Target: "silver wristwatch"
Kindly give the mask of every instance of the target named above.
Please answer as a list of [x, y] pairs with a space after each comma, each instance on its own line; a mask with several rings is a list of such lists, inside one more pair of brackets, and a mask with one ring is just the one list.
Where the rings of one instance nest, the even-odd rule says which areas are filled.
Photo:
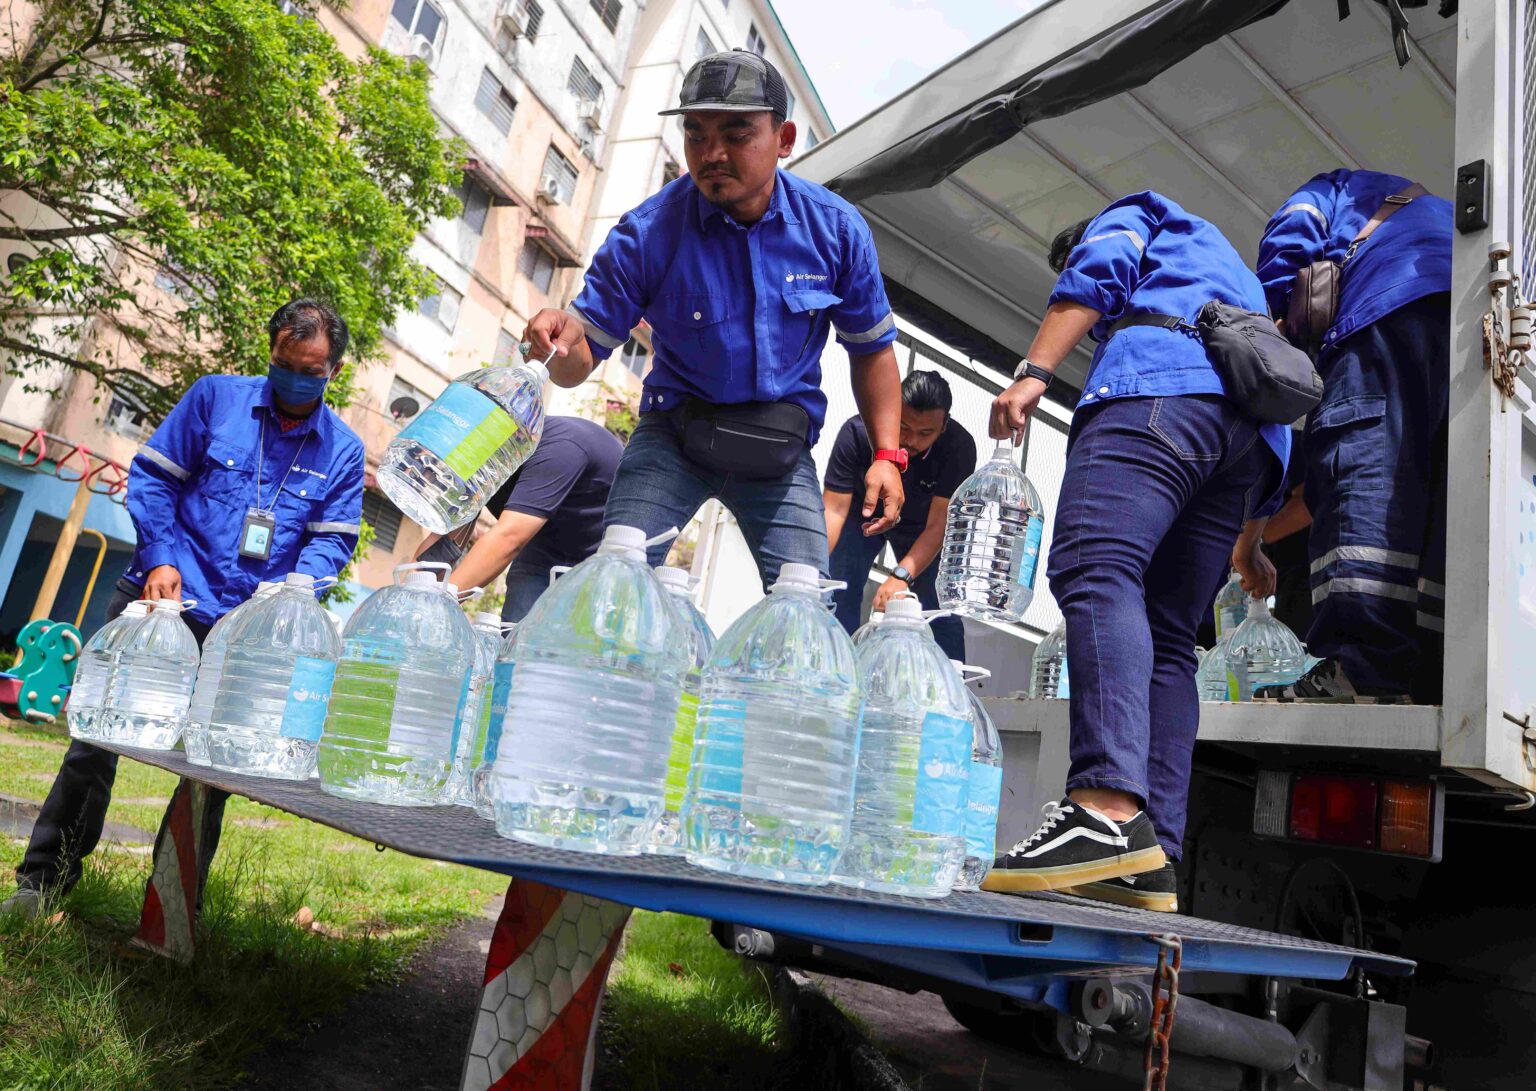
[[1015, 382], [1019, 381], [1025, 378], [1033, 378], [1041, 381], [1048, 389], [1055, 377], [1052, 372], [1038, 366], [1027, 359], [1023, 359], [1013, 371], [1013, 378]]

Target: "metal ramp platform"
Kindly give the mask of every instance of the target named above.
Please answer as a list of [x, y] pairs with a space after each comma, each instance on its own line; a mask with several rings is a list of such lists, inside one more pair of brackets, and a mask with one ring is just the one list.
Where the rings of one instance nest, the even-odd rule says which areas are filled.
[[941, 899], [914, 899], [833, 886], [811, 887], [721, 875], [668, 856], [609, 857], [543, 848], [500, 837], [491, 823], [464, 807], [405, 808], [363, 803], [330, 796], [313, 780], [299, 783], [225, 773], [187, 763], [183, 754], [104, 745], [105, 749], [411, 855], [476, 867], [635, 907], [729, 921], [846, 950], [915, 971], [1033, 999], [1052, 976], [1150, 971], [1158, 963], [1153, 934], [1175, 933], [1183, 938], [1183, 969], [1341, 981], [1357, 968], [1373, 974], [1411, 974], [1412, 964], [1399, 958], [1189, 917], [1108, 906], [1070, 896], [955, 893]]

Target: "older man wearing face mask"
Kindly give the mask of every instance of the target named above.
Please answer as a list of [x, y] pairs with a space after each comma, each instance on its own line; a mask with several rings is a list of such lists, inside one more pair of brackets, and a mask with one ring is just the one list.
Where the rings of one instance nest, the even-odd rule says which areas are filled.
[[[356, 548], [361, 511], [365, 451], [360, 438], [321, 402], [327, 384], [339, 371], [348, 340], [347, 324], [325, 303], [300, 298], [279, 308], [268, 323], [270, 362], [266, 378], [215, 374], [198, 380], [143, 445], [132, 462], [126, 502], [138, 536], [137, 548], [106, 612], [110, 621], [137, 598], [195, 600], [182, 616], [200, 644], [218, 618], [248, 598], [258, 584], [300, 571], [321, 579], [337, 576]], [[18, 892], [0, 906], [0, 912], [35, 914], [44, 895], [65, 894], [80, 878], [83, 857], [93, 850], [101, 834], [115, 776], [117, 756], [77, 740], [71, 746], [36, 821], [25, 856], [17, 870]], [[206, 812], [206, 864], [216, 843], [225, 795], [217, 792]]]

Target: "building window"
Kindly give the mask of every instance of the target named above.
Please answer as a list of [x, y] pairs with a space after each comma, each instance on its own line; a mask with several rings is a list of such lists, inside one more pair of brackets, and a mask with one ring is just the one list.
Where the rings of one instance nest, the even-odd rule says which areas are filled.
[[794, 95], [786, 87], [785, 91], [786, 99], [785, 117], [788, 121], [793, 118], [795, 105], [796, 104]]
[[663, 187], [677, 180], [681, 175], [681, 170], [679, 166], [675, 161], [668, 159], [665, 163], [663, 168], [662, 183]]
[[432, 0], [394, 0], [392, 16], [409, 34], [418, 35], [424, 38], [435, 47], [438, 43], [445, 21], [442, 11]]
[[621, 357], [623, 364], [637, 376], [643, 378], [650, 356], [650, 350], [636, 339], [632, 338], [623, 346]]
[[439, 279], [438, 291], [424, 298], [419, 305], [419, 310], [422, 315], [435, 320], [445, 329], [451, 332], [456, 324], [462, 298], [461, 293]]
[[463, 205], [460, 219], [477, 235], [483, 231], [493, 199], [491, 191], [467, 173], [457, 191]]
[[534, 0], [524, 0], [523, 9], [525, 13], [526, 37], [529, 42], [535, 41], [538, 35], [544, 12], [542, 6]]
[[497, 339], [492, 362], [496, 366], [512, 366], [520, 341], [509, 331], [503, 328], [498, 331]]
[[765, 52], [765, 43], [755, 23], [750, 25], [745, 48], [762, 56]]
[[373, 528], [375, 533], [374, 545], [386, 551], [392, 552], [396, 545], [402, 520], [402, 515], [383, 494], [371, 489], [365, 489], [363, 497], [362, 516]]
[[493, 125], [504, 135], [509, 135], [516, 107], [516, 101], [490, 69], [483, 70], [475, 98], [475, 105], [478, 111], [490, 119]]
[[575, 57], [568, 78], [568, 88], [579, 101], [601, 102], [603, 95], [603, 88], [601, 83], [579, 57]]
[[703, 27], [700, 27], [697, 34], [696, 43], [697, 60], [719, 51]]
[[622, 9], [622, 3], [618, 0], [589, 0], [590, 6], [600, 17], [608, 30], [615, 33]]
[[397, 376], [393, 379], [386, 408], [390, 416], [402, 428], [414, 420], [431, 401], [421, 390]]
[[545, 180], [553, 179], [556, 183], [559, 200], [568, 205], [573, 200], [579, 173], [575, 165], [552, 145], [548, 149], [541, 176]]
[[555, 256], [546, 248], [535, 240], [527, 239], [519, 255], [518, 266], [519, 273], [530, 281], [542, 294], [549, 294], [557, 264]]
[[116, 393], [112, 397], [107, 409], [102, 418], [103, 425], [115, 433], [136, 441], [142, 441], [150, 432], [144, 407], [120, 393]]
[[806, 131], [805, 144], [805, 150], [809, 151], [818, 145], [820, 141], [816, 134], [808, 128]]

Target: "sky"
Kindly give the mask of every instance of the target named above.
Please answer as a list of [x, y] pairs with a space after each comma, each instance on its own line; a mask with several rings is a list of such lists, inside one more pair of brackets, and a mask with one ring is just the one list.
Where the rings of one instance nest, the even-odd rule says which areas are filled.
[[1041, 0], [771, 0], [836, 125], [844, 128], [971, 46], [978, 43], [1040, 5]]

